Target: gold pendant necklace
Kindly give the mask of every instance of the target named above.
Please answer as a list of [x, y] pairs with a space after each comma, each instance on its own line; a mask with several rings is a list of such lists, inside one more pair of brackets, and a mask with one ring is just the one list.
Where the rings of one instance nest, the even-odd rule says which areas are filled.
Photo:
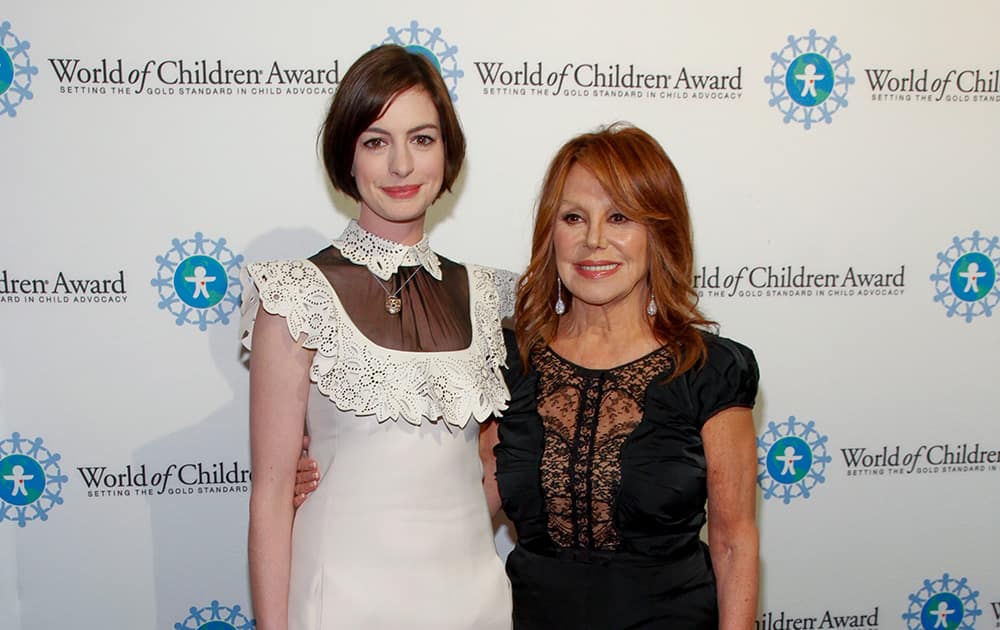
[[382, 282], [376, 275], [376, 280], [386, 293], [385, 308], [386, 312], [392, 315], [396, 315], [400, 313], [402, 309], [402, 300], [399, 296], [402, 290], [415, 276], [422, 268], [418, 266], [400, 286], [396, 291], [390, 294], [389, 291]]

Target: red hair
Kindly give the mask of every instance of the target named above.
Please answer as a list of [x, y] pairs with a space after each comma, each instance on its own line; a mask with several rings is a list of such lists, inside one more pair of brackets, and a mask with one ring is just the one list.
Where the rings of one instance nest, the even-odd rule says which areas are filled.
[[580, 165], [595, 177], [618, 209], [647, 229], [649, 263], [648, 282], [658, 313], [649, 319], [653, 334], [667, 346], [675, 360], [675, 377], [704, 360], [706, 347], [699, 328], [715, 325], [698, 310], [698, 298], [693, 286], [693, 238], [684, 188], [677, 170], [659, 143], [642, 129], [617, 123], [598, 131], [577, 136], [563, 145], [550, 164], [540, 194], [533, 233], [531, 259], [518, 287], [515, 320], [519, 351], [526, 366], [531, 351], [551, 342], [557, 332], [558, 318], [553, 309], [557, 291], [553, 232], [567, 176], [573, 165]]

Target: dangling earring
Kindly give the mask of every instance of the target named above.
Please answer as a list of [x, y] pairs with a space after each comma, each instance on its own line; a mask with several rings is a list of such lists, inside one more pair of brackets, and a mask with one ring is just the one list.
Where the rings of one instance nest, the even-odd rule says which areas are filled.
[[651, 295], [646, 311], [647, 315], [651, 317], [655, 316], [657, 313], [657, 307], [654, 299]]
[[555, 313], [560, 316], [566, 312], [566, 306], [562, 298], [561, 291], [561, 280], [557, 275], [557, 301], [555, 302], [554, 309]]

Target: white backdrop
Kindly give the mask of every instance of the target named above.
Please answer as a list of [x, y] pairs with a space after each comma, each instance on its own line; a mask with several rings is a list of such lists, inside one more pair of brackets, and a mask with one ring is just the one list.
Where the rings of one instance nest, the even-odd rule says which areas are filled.
[[[626, 119], [659, 138], [685, 178], [694, 219], [703, 306], [727, 335], [754, 347], [763, 373], [757, 409], [763, 582], [758, 630], [823, 627], [934, 628], [941, 610], [946, 628], [1000, 628], [1000, 552], [996, 540], [999, 440], [996, 436], [1000, 227], [995, 148], [1000, 140], [1000, 3], [984, 0], [960, 3], [640, 2], [373, 3], [129, 2], [6, 3], [0, 13], [0, 176], [4, 193], [0, 254], [0, 627], [30, 630], [61, 628], [245, 629], [253, 627], [246, 573], [247, 468], [247, 372], [240, 359], [235, 320], [238, 267], [246, 260], [307, 256], [325, 245], [356, 211], [350, 201], [330, 191], [315, 151], [316, 133], [337, 81], [357, 55], [383, 40], [421, 47], [436, 58], [452, 90], [470, 145], [459, 185], [430, 212], [432, 244], [450, 258], [521, 270], [526, 262], [534, 199], [547, 162], [563, 140], [601, 124]], [[188, 263], [214, 273], [211, 300], [195, 301], [182, 293]], [[507, 531], [499, 530], [499, 548], [509, 550]]]

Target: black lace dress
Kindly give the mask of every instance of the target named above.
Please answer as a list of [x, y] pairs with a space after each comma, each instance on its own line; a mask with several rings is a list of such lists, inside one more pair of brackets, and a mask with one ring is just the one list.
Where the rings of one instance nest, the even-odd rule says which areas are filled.
[[707, 363], [669, 381], [675, 363], [664, 348], [617, 368], [594, 370], [575, 365], [547, 348], [533, 352], [529, 371], [525, 375], [512, 335], [508, 334], [508, 384], [513, 399], [499, 424], [496, 474], [504, 509], [517, 528], [518, 543], [506, 561], [514, 598], [515, 630], [662, 628], [687, 630], [719, 627], [715, 582], [707, 547], [698, 538], [706, 519], [707, 471], [700, 431], [707, 419], [727, 407], [753, 407], [759, 377], [754, 356], [744, 345], [706, 333]]

